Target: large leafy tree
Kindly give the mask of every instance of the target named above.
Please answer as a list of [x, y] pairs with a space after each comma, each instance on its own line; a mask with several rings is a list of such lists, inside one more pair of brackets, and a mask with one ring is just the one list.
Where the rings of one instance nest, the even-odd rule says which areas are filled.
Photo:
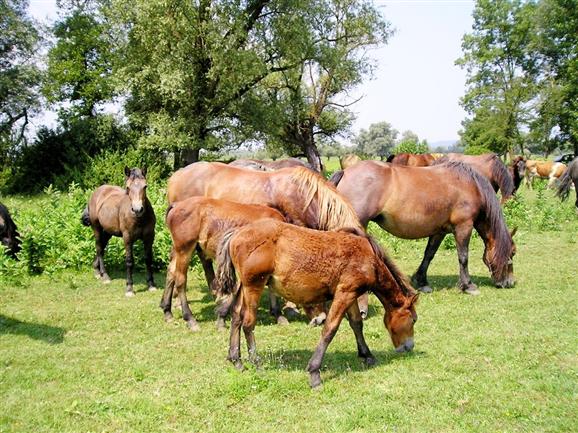
[[578, 2], [574, 0], [540, 0], [535, 16], [535, 44], [532, 48], [539, 53], [539, 69], [533, 72], [540, 85], [540, 95], [537, 106], [537, 116], [532, 125], [532, 134], [553, 147], [568, 143], [574, 148], [574, 153], [578, 155]]
[[371, 124], [367, 130], [362, 129], [354, 140], [356, 147], [356, 151], [362, 154], [373, 157], [378, 156], [383, 160], [383, 159], [391, 154], [395, 145], [399, 132], [395, 129], [387, 122], [383, 121], [375, 124]]
[[467, 91], [461, 103], [470, 116], [463, 124], [462, 142], [469, 148], [483, 148], [501, 153], [512, 152], [517, 146], [521, 147], [523, 140], [521, 130], [529, 121], [529, 102], [535, 97], [535, 88], [531, 73], [536, 68], [536, 56], [528, 49], [533, 37], [533, 15], [536, 3], [517, 0], [477, 0], [473, 15], [474, 21], [472, 32], [464, 36], [462, 44], [463, 56], [455, 62], [467, 70]]
[[27, 15], [28, 1], [22, 0], [0, 0], [0, 151], [0, 167], [5, 166], [9, 153], [24, 142], [26, 129], [30, 117], [40, 106], [39, 89], [41, 74], [37, 65], [35, 54], [41, 39], [38, 25]]

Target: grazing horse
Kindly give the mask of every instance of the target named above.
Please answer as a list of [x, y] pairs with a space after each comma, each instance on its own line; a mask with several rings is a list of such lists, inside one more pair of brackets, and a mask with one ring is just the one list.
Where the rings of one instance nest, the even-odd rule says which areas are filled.
[[320, 371], [323, 356], [346, 313], [357, 342], [358, 355], [370, 366], [376, 362], [363, 337], [363, 323], [356, 300], [359, 295], [368, 291], [373, 292], [385, 308], [384, 323], [398, 352], [410, 351], [414, 348], [413, 329], [417, 317], [414, 306], [417, 296], [408, 282], [376, 242], [361, 230], [322, 232], [271, 220], [250, 224], [226, 236], [219, 251], [217, 272], [220, 309], [227, 311], [233, 305], [229, 352], [228, 359], [239, 369], [243, 368], [240, 356], [240, 331], [242, 326], [247, 341], [250, 361], [258, 363], [254, 331], [256, 320], [256, 306], [267, 282], [283, 297], [299, 304], [316, 304], [332, 299], [332, 303], [316, 349], [307, 366], [307, 370], [310, 374], [310, 385], [315, 388], [321, 384]]
[[[345, 227], [362, 228], [353, 208], [336, 190], [334, 186], [318, 173], [303, 167], [286, 168], [275, 171], [253, 171], [220, 163], [196, 162], [175, 172], [168, 181], [167, 192], [169, 204], [194, 196], [201, 196], [228, 200], [246, 204], [259, 204], [278, 209], [289, 223], [319, 230], [335, 230]], [[212, 264], [200, 256], [204, 268], [212, 267]], [[323, 314], [312, 322], [320, 324], [325, 319]], [[366, 301], [362, 307], [362, 315], [367, 315]]]
[[513, 159], [511, 163], [508, 167], [508, 171], [513, 180], [514, 186], [514, 193], [517, 191], [524, 177], [526, 170], [526, 159], [522, 156], [518, 156]]
[[514, 285], [512, 258], [515, 253], [515, 246], [507, 229], [500, 206], [489, 182], [469, 166], [460, 162], [441, 159], [431, 167], [416, 167], [400, 166], [374, 161], [364, 161], [348, 169], [335, 173], [331, 180], [336, 184], [339, 192], [350, 201], [364, 227], [372, 220], [395, 236], [407, 239], [430, 238], [423, 259], [414, 277], [415, 285], [424, 292], [431, 292], [427, 279], [427, 269], [445, 236], [452, 232], [456, 240], [460, 270], [459, 288], [465, 293], [478, 294], [478, 289], [471, 280], [468, 269], [468, 248], [472, 229], [476, 229], [485, 243], [484, 261], [491, 273], [494, 283], [499, 287], [510, 287]]
[[282, 168], [293, 167], [304, 167], [309, 169], [313, 169], [308, 163], [300, 159], [296, 158], [288, 158], [274, 161], [270, 161], [251, 159], [241, 159], [233, 161], [228, 164], [231, 166], [245, 168], [254, 170], [265, 171], [273, 171], [278, 170]]
[[344, 169], [349, 167], [361, 161], [361, 159], [358, 155], [352, 154], [348, 154], [341, 157], [340, 158], [340, 163], [341, 169]]
[[567, 169], [564, 174], [560, 177], [557, 192], [558, 197], [564, 200], [568, 197], [572, 182], [574, 184], [576, 195], [576, 200], [575, 205], [578, 211], [578, 157], [570, 162]]
[[525, 182], [526, 186], [531, 189], [533, 188], [533, 180], [537, 177], [545, 179], [548, 179], [547, 187], [553, 188], [556, 181], [558, 179], [563, 175], [566, 170], [566, 165], [559, 162], [548, 161], [526, 160]]
[[396, 155], [390, 155], [386, 161], [393, 164], [398, 165], [402, 165], [420, 167], [428, 166], [432, 164], [437, 158], [431, 154], [426, 153], [426, 154], [400, 153]]
[[[160, 306], [163, 309], [166, 321], [172, 320], [171, 299], [174, 292], [178, 295], [183, 313], [183, 318], [191, 330], [196, 331], [199, 327], [190, 310], [186, 296], [187, 270], [190, 262], [191, 256], [195, 250], [207, 260], [215, 260], [218, 246], [227, 231], [267, 218], [284, 221], [282, 214], [276, 210], [266, 206], [256, 205], [245, 205], [230, 201], [213, 199], [202, 197], [193, 197], [171, 204], [166, 215], [166, 224], [171, 234], [173, 245], [170, 262], [167, 272], [165, 289]], [[276, 298], [271, 296], [271, 312], [280, 324], [287, 323], [276, 303]], [[214, 273], [211, 265], [205, 271], [208, 287], [214, 290]], [[224, 317], [219, 317], [217, 325], [219, 329], [224, 328]]]
[[126, 184], [124, 189], [117, 186], [103, 185], [97, 188], [91, 196], [88, 205], [84, 210], [81, 219], [83, 224], [92, 227], [95, 236], [96, 248], [96, 257], [93, 265], [97, 278], [102, 278], [104, 282], [110, 282], [110, 278], [105, 270], [104, 261], [104, 251], [111, 237], [116, 236], [123, 238], [125, 248], [127, 273], [126, 296], [133, 296], [133, 245], [136, 240], [142, 239], [144, 247], [145, 259], [147, 274], [147, 283], [150, 291], [156, 290], [153, 277], [152, 266], [152, 251], [156, 218], [151, 204], [146, 195], [146, 168], [142, 169], [125, 167]]
[[19, 234], [16, 226], [7, 208], [0, 202], [0, 242], [6, 249], [7, 254], [14, 258], [17, 258], [16, 254], [21, 250], [20, 243]]

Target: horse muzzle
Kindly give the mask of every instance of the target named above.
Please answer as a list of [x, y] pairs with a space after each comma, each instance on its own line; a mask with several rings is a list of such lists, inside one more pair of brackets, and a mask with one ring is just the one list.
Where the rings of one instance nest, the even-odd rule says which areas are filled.
[[401, 353], [410, 352], [412, 351], [414, 347], [414, 343], [413, 338], [407, 338], [402, 344], [395, 348], [396, 352]]
[[135, 216], [140, 217], [144, 214], [145, 209], [144, 206], [142, 206], [137, 208], [133, 207], [132, 206], [132, 210], [135, 215]]

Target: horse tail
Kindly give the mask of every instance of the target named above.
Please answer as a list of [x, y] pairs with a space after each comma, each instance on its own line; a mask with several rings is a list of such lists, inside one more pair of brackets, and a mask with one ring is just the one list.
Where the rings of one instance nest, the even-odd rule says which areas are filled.
[[559, 179], [559, 184], [556, 193], [559, 198], [563, 201], [568, 198], [572, 182], [572, 172], [577, 171], [578, 174], [578, 159], [574, 159], [568, 166], [566, 170], [563, 175]]
[[165, 224], [166, 222], [170, 212], [174, 207], [174, 203], [170, 203], [165, 213]]
[[91, 225], [88, 204], [84, 209], [81, 216], [81, 223], [85, 226], [89, 227]]
[[393, 160], [397, 155], [396, 154], [392, 154], [387, 157], [386, 162], [391, 163]]
[[239, 292], [240, 286], [237, 282], [236, 275], [230, 252], [230, 243], [235, 231], [231, 230], [224, 235], [218, 249], [217, 258], [217, 269], [215, 279], [213, 284], [217, 294], [217, 303], [216, 312], [219, 317], [223, 317], [227, 315]]
[[333, 184], [334, 186], [338, 186], [338, 185], [342, 178], [344, 174], [344, 170], [338, 170], [329, 178], [329, 182]]
[[497, 183], [502, 196], [505, 199], [512, 197], [515, 191], [515, 187], [514, 180], [508, 171], [507, 167], [505, 165], [499, 158], [496, 154], [492, 154], [491, 159], [491, 169], [492, 177]]

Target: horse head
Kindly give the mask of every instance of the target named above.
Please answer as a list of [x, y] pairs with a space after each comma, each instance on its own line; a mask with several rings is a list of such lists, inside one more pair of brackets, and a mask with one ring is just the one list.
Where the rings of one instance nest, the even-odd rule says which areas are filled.
[[489, 238], [484, 253], [483, 260], [491, 273], [492, 279], [496, 287], [503, 288], [510, 288], [514, 286], [515, 282], [513, 271], [513, 258], [516, 253], [516, 247], [513, 238], [518, 228], [514, 228], [511, 232], [506, 232], [508, 235], [508, 239], [500, 240], [502, 241], [497, 243], [495, 239]]
[[415, 310], [415, 305], [418, 298], [418, 294], [412, 294], [399, 306], [386, 309], [384, 317], [384, 324], [390, 335], [396, 351], [400, 353], [404, 352], [408, 352], [412, 350], [414, 346], [414, 325], [417, 320], [417, 314]]
[[145, 212], [146, 192], [147, 185], [146, 176], [146, 167], [142, 169], [136, 168], [131, 169], [127, 166], [125, 166], [126, 185], [126, 192], [130, 199], [132, 212], [138, 217], [142, 216]]

